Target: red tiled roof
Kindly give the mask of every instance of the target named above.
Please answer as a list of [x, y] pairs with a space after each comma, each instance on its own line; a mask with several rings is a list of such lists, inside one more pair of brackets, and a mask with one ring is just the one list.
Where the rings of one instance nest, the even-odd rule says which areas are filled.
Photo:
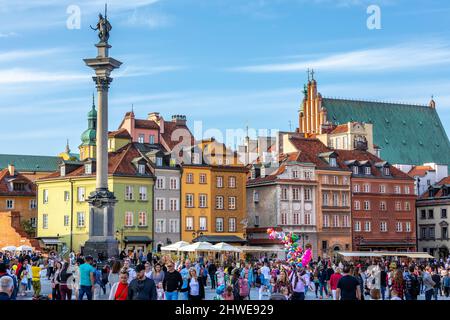
[[125, 128], [122, 128], [116, 131], [112, 131], [108, 133], [108, 137], [113, 138], [119, 138], [128, 139], [132, 139], [132, 138], [128, 132]]
[[340, 125], [336, 126], [337, 127], [333, 129], [331, 133], [333, 134], [342, 133], [348, 132], [348, 124], [344, 124]]
[[[16, 171], [15, 176], [11, 176], [8, 169], [6, 168], [0, 171], [0, 195], [5, 196], [36, 196], [36, 188], [34, 183], [23, 175]], [[9, 191], [7, 179], [15, 179], [13, 181], [27, 184], [30, 190], [31, 191], [13, 191], [15, 190]]]
[[[437, 181], [436, 186], [450, 185], [450, 176], [447, 176], [449, 177], [444, 178], [438, 182]], [[424, 192], [423, 192], [419, 198], [420, 199], [425, 199], [429, 198], [429, 196], [428, 189]], [[443, 190], [441, 189], [440, 188], [434, 196], [434, 198], [438, 198], [443, 196]], [[433, 201], [435, 201], [434, 199]]]
[[[187, 126], [182, 124], [177, 124], [174, 122], [166, 122], [165, 120], [164, 125], [164, 133], [161, 134], [162, 138], [169, 149], [171, 150], [179, 143], [183, 141], [183, 136], [188, 136], [188, 134], [191, 138], [191, 146], [195, 145], [195, 140], [192, 134]], [[173, 134], [176, 130], [178, 130], [175, 136], [172, 136]]]
[[433, 170], [432, 167], [428, 166], [414, 166], [408, 173], [408, 175], [411, 177], [419, 176], [421, 177], [425, 176], [425, 175], [428, 171]]
[[159, 125], [155, 122], [151, 120], [147, 120], [135, 119], [135, 128], [146, 129], [153, 129], [157, 130], [159, 129]]
[[[138, 157], [142, 157], [138, 150], [133, 143], [130, 143], [115, 152], [110, 152], [108, 155], [108, 175], [135, 175], [139, 172], [132, 162], [132, 160]], [[81, 165], [80, 167], [69, 173], [64, 176], [66, 177], [89, 176], [85, 174], [84, 166]], [[41, 179], [43, 180], [47, 179], [60, 178], [60, 171], [57, 171], [48, 176]], [[95, 176], [95, 172], [93, 172], [91, 176]]]

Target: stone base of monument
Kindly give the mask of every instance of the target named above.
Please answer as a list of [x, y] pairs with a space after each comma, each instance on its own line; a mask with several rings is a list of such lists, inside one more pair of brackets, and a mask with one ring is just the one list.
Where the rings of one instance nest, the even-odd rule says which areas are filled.
[[106, 190], [97, 190], [91, 194], [88, 199], [90, 211], [89, 222], [89, 240], [85, 242], [85, 245], [83, 251], [84, 256], [91, 255], [94, 259], [105, 260], [112, 257], [119, 257], [118, 242], [114, 237], [114, 206], [117, 201], [113, 193]]

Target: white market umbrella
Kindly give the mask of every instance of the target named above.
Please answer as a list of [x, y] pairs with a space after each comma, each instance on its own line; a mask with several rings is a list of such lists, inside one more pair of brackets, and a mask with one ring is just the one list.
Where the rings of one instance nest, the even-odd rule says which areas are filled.
[[180, 251], [181, 248], [186, 246], [190, 244], [189, 243], [184, 241], [179, 241], [177, 242], [172, 244], [164, 247], [161, 247], [161, 251]]
[[191, 244], [180, 248], [179, 251], [185, 252], [189, 252], [208, 251], [217, 251], [217, 247], [216, 249], [211, 243], [207, 242], [198, 242]]
[[29, 246], [25, 245], [23, 245], [18, 247], [17, 246], [16, 251], [33, 251], [33, 248]]
[[1, 249], [3, 251], [8, 251], [12, 252], [16, 251], [16, 247], [14, 246], [6, 246]]
[[242, 252], [242, 250], [237, 247], [235, 247], [229, 244], [222, 242], [214, 245], [212, 246], [215, 247], [218, 251], [233, 252]]

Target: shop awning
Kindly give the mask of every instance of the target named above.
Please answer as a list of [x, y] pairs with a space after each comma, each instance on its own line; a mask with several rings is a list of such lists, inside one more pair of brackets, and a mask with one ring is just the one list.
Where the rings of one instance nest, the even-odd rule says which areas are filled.
[[125, 236], [123, 241], [126, 243], [133, 243], [144, 244], [148, 244], [153, 242], [154, 241], [147, 236]]
[[205, 235], [197, 237], [193, 240], [194, 244], [196, 242], [208, 242], [212, 244], [215, 244], [223, 242], [228, 243], [240, 243], [242, 244], [247, 242], [247, 241], [237, 236], [229, 235], [222, 235], [224, 236], [218, 235]]
[[44, 238], [40, 240], [46, 245], [57, 245], [61, 244], [61, 241], [58, 239]]
[[382, 257], [383, 255], [379, 253], [369, 252], [354, 251], [350, 252], [343, 252], [339, 251], [335, 253], [345, 257]]
[[407, 257], [415, 259], [415, 258], [420, 259], [430, 259], [434, 258], [434, 257], [427, 253], [411, 253], [407, 254]]

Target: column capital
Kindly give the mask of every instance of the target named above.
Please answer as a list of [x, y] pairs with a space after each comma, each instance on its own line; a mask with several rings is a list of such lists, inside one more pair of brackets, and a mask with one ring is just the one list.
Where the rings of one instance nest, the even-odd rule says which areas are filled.
[[95, 76], [97, 77], [93, 77], [93, 81], [95, 82], [97, 90], [100, 91], [107, 91], [109, 88], [110, 83], [113, 81], [113, 78], [109, 77], [99, 77]]

